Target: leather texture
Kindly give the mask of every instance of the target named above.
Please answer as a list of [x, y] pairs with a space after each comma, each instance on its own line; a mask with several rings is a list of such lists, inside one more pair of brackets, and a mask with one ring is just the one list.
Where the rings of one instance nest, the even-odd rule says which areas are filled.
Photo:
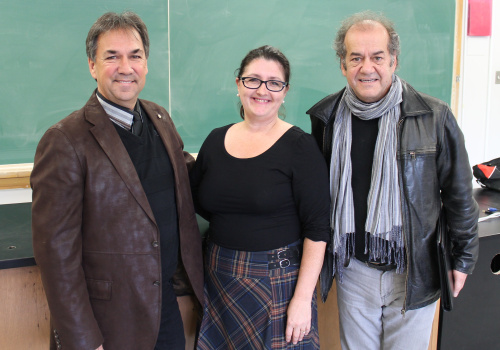
[[[34, 256], [39, 266], [51, 313], [52, 325], [61, 349], [95, 349], [104, 342], [104, 349], [153, 349], [158, 335], [161, 305], [161, 266], [159, 246], [159, 230], [136, 171], [116, 130], [93, 93], [86, 105], [50, 128], [42, 138], [37, 148], [31, 182], [33, 190], [32, 219]], [[165, 146], [173, 166], [176, 184], [176, 199], [180, 238], [180, 256], [198, 301], [203, 301], [203, 275], [201, 241], [192, 201], [187, 169], [194, 164], [194, 160], [183, 148], [183, 144], [167, 111], [153, 102], [140, 100], [141, 106], [153, 123]]]
[[[443, 102], [431, 96], [418, 92], [406, 82], [402, 80], [403, 90], [403, 101], [401, 105], [401, 115], [398, 125], [398, 153], [399, 180], [403, 209], [403, 226], [407, 259], [407, 276], [405, 306], [404, 310], [416, 309], [430, 304], [440, 297], [440, 285], [436, 246], [436, 226], [442, 203], [447, 213], [450, 238], [454, 246], [453, 253], [454, 269], [467, 274], [471, 274], [478, 257], [478, 228], [477, 223], [479, 212], [477, 204], [472, 195], [472, 175], [465, 146], [463, 135], [449, 107]], [[306, 113], [311, 116], [312, 133], [321, 149], [326, 160], [330, 165], [333, 124], [339, 102], [344, 89], [321, 100]], [[325, 279], [333, 276], [320, 276]]]

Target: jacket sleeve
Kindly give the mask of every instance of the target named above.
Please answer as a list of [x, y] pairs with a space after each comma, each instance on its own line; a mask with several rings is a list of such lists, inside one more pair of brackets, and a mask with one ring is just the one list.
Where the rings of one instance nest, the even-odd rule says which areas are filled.
[[314, 138], [315, 139], [318, 146], [321, 151], [324, 152], [323, 138], [324, 136], [324, 123], [320, 122], [318, 118], [313, 115], [310, 115], [311, 123], [311, 134]]
[[31, 186], [33, 190], [32, 215], [33, 248], [36, 261], [41, 271], [42, 279], [51, 313], [51, 321], [56, 342], [61, 344], [64, 349], [95, 349], [103, 343], [103, 337], [96, 321], [91, 307], [82, 265], [82, 232], [83, 196], [85, 176], [77, 155], [70, 141], [59, 129], [51, 128], [42, 138], [37, 148], [31, 180]]
[[468, 274], [472, 273], [478, 257], [478, 219], [479, 213], [478, 206], [472, 195], [472, 175], [463, 135], [454, 117], [447, 106], [443, 112], [442, 125], [439, 144], [439, 151], [437, 160], [442, 202], [447, 214], [450, 237], [453, 244], [454, 268], [459, 271]]
[[185, 151], [183, 151], [184, 156], [186, 164], [188, 171], [190, 171], [194, 165], [195, 163], [195, 159], [189, 152]]

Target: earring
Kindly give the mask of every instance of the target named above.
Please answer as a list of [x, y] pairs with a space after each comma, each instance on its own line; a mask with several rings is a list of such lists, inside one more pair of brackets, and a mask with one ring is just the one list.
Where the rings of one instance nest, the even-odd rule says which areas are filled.
[[241, 95], [238, 93], [235, 95], [239, 97]]
[[285, 100], [283, 100], [282, 103], [283, 105], [285, 102]]

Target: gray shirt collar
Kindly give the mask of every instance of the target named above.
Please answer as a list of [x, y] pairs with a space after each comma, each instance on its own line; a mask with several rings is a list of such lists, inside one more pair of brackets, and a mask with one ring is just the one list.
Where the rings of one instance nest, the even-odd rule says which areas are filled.
[[134, 110], [131, 110], [125, 107], [119, 105], [107, 99], [100, 93], [96, 89], [96, 95], [98, 100], [108, 116], [112, 122], [118, 125], [127, 130], [130, 130], [133, 122], [134, 112], [139, 114], [142, 121], [142, 115], [140, 105], [137, 100]]

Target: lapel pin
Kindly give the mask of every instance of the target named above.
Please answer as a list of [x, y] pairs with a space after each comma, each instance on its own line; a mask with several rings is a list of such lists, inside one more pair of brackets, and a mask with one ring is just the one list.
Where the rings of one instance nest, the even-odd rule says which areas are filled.
[[160, 119], [163, 117], [159, 114], [157, 114], [157, 117]]

